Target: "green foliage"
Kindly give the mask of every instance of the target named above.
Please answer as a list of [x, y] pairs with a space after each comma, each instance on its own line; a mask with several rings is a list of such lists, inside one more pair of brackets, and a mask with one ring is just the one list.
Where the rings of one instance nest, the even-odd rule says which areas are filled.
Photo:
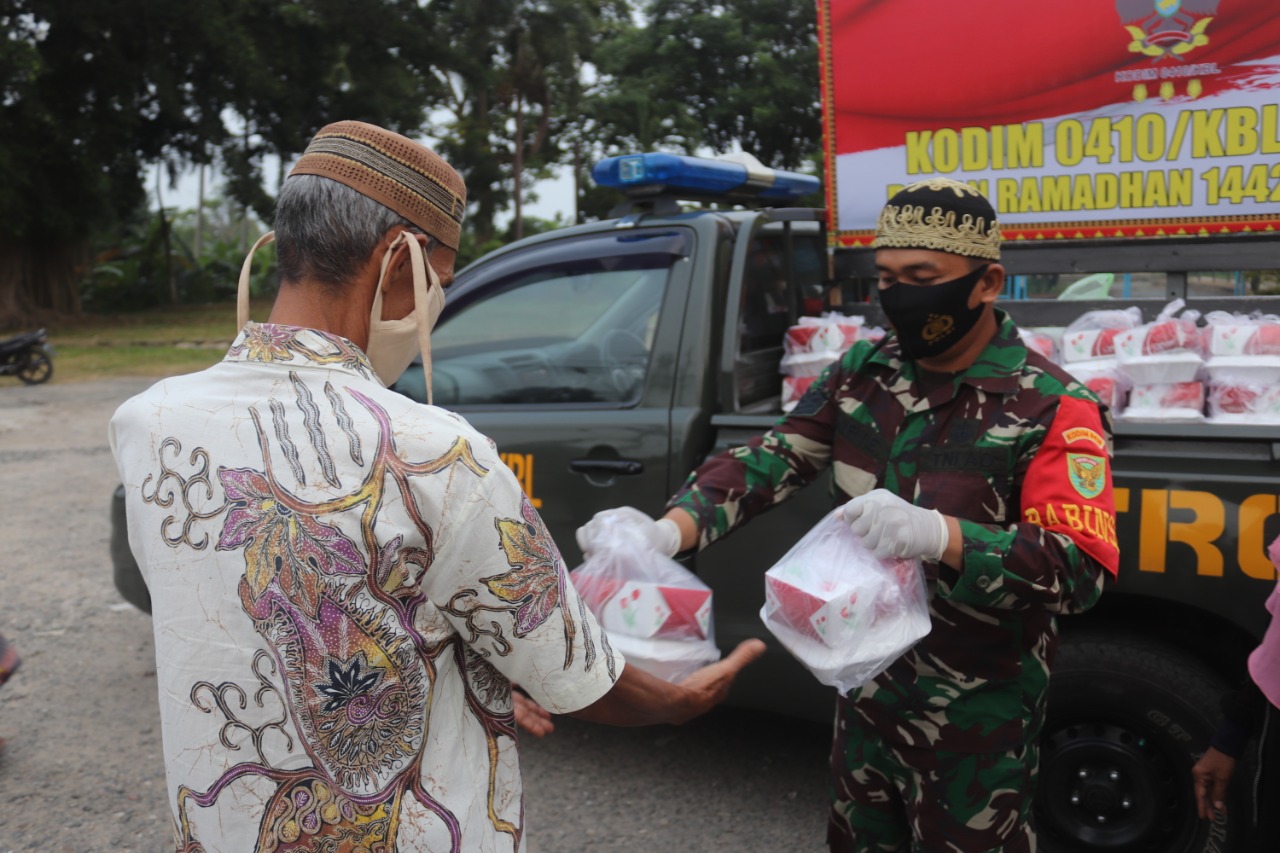
[[[465, 258], [541, 227], [521, 210], [533, 182], [568, 164], [579, 176], [578, 216], [606, 214], [619, 197], [584, 178], [591, 163], [604, 154], [656, 148], [727, 151], [739, 145], [770, 165], [794, 168], [814, 159], [820, 142], [814, 7], [791, 0], [377, 0], [205, 0], [197, 4], [147, 0], [4, 0], [0, 5], [0, 171], [0, 209], [7, 231], [0, 239], [0, 326], [30, 309], [79, 310], [80, 301], [99, 309], [224, 296], [239, 267], [241, 237], [211, 241], [203, 259], [192, 258], [189, 223], [181, 217], [167, 233], [161, 220], [142, 214], [144, 166], [162, 162], [172, 174], [194, 164], [219, 163], [228, 196], [269, 224], [274, 201], [263, 166], [272, 155], [287, 163], [324, 123], [357, 118], [417, 136], [434, 115], [440, 152], [466, 177], [470, 200]], [[516, 228], [502, 234], [495, 223], [514, 205]]]
[[[178, 303], [201, 304], [234, 299], [242, 262], [252, 242], [264, 229], [260, 222], [230, 201], [217, 199], [206, 201], [200, 253], [195, 252], [196, 210], [162, 214], [139, 207], [130, 217], [101, 233], [93, 265], [80, 284], [83, 305], [97, 313], [132, 311], [171, 301], [171, 294], [176, 293]], [[252, 296], [274, 295], [277, 286], [274, 244], [258, 249], [251, 272], [250, 287]], [[167, 246], [163, 229], [170, 229]]]
[[[516, 184], [523, 188], [549, 174], [552, 166], [565, 163], [582, 126], [582, 64], [591, 61], [602, 39], [630, 17], [630, 5], [624, 0], [493, 0], [481, 4], [463, 0], [433, 0], [429, 10], [444, 43], [435, 71], [449, 93], [442, 105], [450, 116], [436, 130], [441, 152], [466, 178], [470, 203], [469, 224], [480, 244], [495, 240], [495, 218], [517, 199]], [[525, 221], [517, 210], [517, 221]]]
[[[125, 227], [144, 200], [141, 177], [145, 163], [165, 162], [170, 169], [220, 158], [229, 176], [230, 192], [269, 220], [273, 200], [261, 187], [261, 164], [266, 153], [296, 154], [321, 125], [342, 118], [363, 119], [412, 133], [421, 128], [439, 87], [427, 68], [436, 47], [426, 9], [414, 0], [300, 0], [275, 4], [246, 0], [206, 0], [197, 4], [147, 0], [5, 0], [0, 12], [5, 38], [0, 43], [0, 165], [7, 177], [0, 185], [0, 214], [8, 228], [0, 247], [0, 323], [32, 308], [77, 309], [75, 277], [53, 274], [59, 256], [79, 252], [91, 233]], [[243, 127], [233, 134], [223, 119], [236, 115]]]
[[601, 79], [588, 108], [600, 125], [596, 136], [610, 153], [669, 147], [691, 154], [703, 147], [726, 153], [736, 144], [770, 166], [795, 169], [814, 159], [820, 150], [821, 133], [815, 11], [812, 4], [770, 0], [728, 0], [714, 4], [703, 0], [651, 0], [646, 6], [646, 26], [619, 29], [596, 51]]

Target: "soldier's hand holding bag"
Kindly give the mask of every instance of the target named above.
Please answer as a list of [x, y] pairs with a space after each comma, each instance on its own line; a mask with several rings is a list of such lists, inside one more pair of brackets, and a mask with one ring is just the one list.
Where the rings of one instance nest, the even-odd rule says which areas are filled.
[[766, 599], [760, 615], [768, 629], [822, 684], [833, 685], [844, 695], [871, 680], [930, 631], [927, 590], [920, 560], [879, 559], [867, 548], [837, 508], [816, 525], [765, 575]]
[[715, 643], [712, 619], [712, 592], [703, 582], [667, 555], [674, 547], [665, 547], [660, 538], [647, 534], [647, 528], [656, 524], [646, 517], [647, 526], [615, 511], [598, 514], [578, 535], [587, 558], [582, 565], [571, 573], [571, 579], [580, 596], [608, 634], [610, 643], [629, 663], [667, 681], [678, 682], [705, 665], [721, 659]]

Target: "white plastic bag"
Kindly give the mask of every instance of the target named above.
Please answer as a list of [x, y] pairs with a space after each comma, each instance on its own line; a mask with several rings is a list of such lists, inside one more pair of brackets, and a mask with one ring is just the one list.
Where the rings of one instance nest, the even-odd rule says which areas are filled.
[[880, 560], [865, 548], [836, 509], [816, 525], [765, 575], [766, 599], [760, 615], [767, 628], [821, 683], [834, 686], [844, 695], [880, 674], [930, 630], [927, 590], [920, 561]]
[[631, 664], [669, 682], [678, 682], [700, 668], [721, 658], [715, 642], [712, 618], [712, 593], [709, 587], [681, 565], [661, 553], [624, 524], [610, 524], [586, 561], [571, 573], [571, 579], [580, 596], [608, 634], [611, 644]]
[[1117, 355], [1114, 340], [1119, 332], [1137, 327], [1142, 323], [1141, 308], [1131, 307], [1126, 309], [1109, 309], [1086, 312], [1070, 324], [1064, 331], [1061, 348], [1062, 357], [1065, 362], [1071, 362], [1113, 358]]

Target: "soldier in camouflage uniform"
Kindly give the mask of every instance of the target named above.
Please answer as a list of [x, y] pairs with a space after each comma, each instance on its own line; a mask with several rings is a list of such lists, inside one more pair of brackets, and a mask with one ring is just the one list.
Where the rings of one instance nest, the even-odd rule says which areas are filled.
[[[1057, 643], [1056, 614], [1081, 612], [1094, 604], [1118, 561], [1110, 471], [1110, 430], [1105, 408], [1078, 382], [1023, 344], [1013, 322], [993, 305], [1003, 286], [999, 233], [990, 203], [969, 186], [944, 179], [912, 184], [893, 197], [879, 220], [876, 243], [881, 302], [896, 332], [877, 344], [858, 341], [812, 387], [793, 412], [757, 440], [709, 459], [693, 473], [657, 523], [629, 507], [600, 514], [630, 518], [666, 553], [709, 545], [832, 469], [834, 498], [865, 543], [881, 555], [925, 559], [932, 624], [931, 633], [870, 684], [839, 698], [832, 756], [832, 798], [828, 835], [832, 851], [1031, 851], [1036, 845], [1029, 821], [1050, 668]], [[579, 543], [591, 550], [595, 519], [579, 531]]]

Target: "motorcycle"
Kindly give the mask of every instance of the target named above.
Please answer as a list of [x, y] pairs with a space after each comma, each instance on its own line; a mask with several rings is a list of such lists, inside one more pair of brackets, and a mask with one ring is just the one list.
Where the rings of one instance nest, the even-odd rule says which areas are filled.
[[19, 335], [0, 341], [0, 376], [16, 375], [24, 384], [33, 385], [45, 382], [52, 376], [53, 370], [52, 354], [48, 346], [48, 337], [45, 329]]

